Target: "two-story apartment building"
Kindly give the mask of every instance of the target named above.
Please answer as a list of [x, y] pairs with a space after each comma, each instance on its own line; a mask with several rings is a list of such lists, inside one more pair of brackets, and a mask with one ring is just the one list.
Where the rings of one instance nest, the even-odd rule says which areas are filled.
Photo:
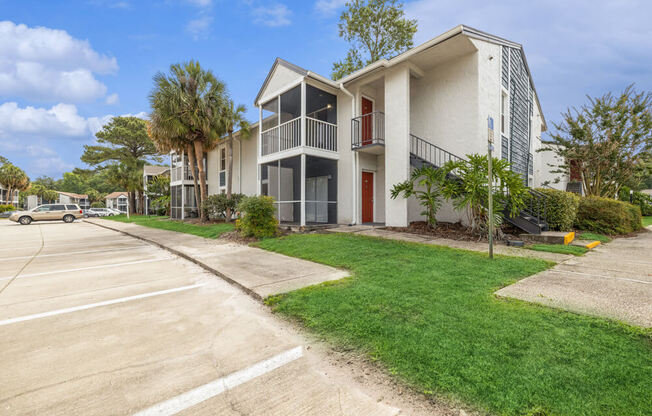
[[67, 204], [77, 204], [82, 209], [86, 209], [90, 208], [90, 202], [87, 194], [79, 194], [70, 192], [56, 191], [58, 195], [57, 199], [52, 201], [44, 200], [36, 195], [29, 195], [27, 198], [27, 209], [33, 209], [39, 205], [48, 203]]
[[[547, 128], [528, 65], [521, 45], [465, 26], [459, 26], [389, 60], [380, 60], [339, 80], [334, 81], [281, 59], [275, 61], [254, 102], [259, 112], [259, 120], [253, 127], [249, 138], [238, 137], [234, 150], [234, 192], [274, 196], [279, 221], [298, 225], [327, 224], [383, 223], [390, 226], [406, 226], [410, 222], [422, 219], [417, 200], [390, 199], [391, 186], [409, 178], [411, 169], [424, 163], [439, 166], [448, 160], [474, 153], [487, 154], [487, 117], [496, 119], [495, 156], [508, 159], [529, 186], [539, 186], [547, 168], [536, 151], [541, 145], [541, 133]], [[184, 155], [173, 155], [171, 160], [173, 216], [180, 219], [195, 210], [191, 176], [187, 169]], [[222, 192], [225, 184], [225, 147], [221, 145], [205, 156], [209, 193]], [[466, 216], [445, 205], [437, 215], [441, 221], [464, 221]]]
[[163, 175], [169, 176], [170, 172], [170, 168], [166, 166], [145, 165], [143, 169], [143, 194], [144, 214], [148, 215], [154, 213], [152, 205], [151, 207], [151, 202], [147, 194], [148, 186], [156, 177]]
[[9, 195], [9, 191], [1, 185], [0, 186], [0, 205], [12, 205], [17, 206], [19, 201], [19, 191], [11, 191], [12, 195]]

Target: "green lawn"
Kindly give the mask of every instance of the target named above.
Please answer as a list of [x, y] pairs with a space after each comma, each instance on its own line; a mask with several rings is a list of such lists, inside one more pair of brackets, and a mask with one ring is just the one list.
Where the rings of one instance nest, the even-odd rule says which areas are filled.
[[587, 248], [579, 246], [566, 245], [560, 244], [535, 244], [526, 247], [532, 250], [563, 254], [569, 254], [573, 255], [578, 256], [585, 254], [588, 250]]
[[484, 254], [447, 248], [343, 234], [304, 234], [260, 241], [259, 247], [281, 253], [351, 270], [354, 278], [302, 289], [267, 301], [277, 312], [300, 321], [308, 328], [336, 345], [362, 351], [419, 391], [461, 401], [477, 409], [503, 415], [518, 415], [539, 411], [538, 415], [649, 415], [652, 408], [652, 337], [643, 330], [612, 322], [517, 301], [495, 298], [494, 290], [551, 266], [544, 260], [498, 256], [493, 262]]
[[602, 243], [607, 243], [611, 241], [611, 238], [605, 235], [589, 232], [581, 232], [576, 235], [577, 238], [582, 240], [599, 241]]
[[202, 225], [198, 224], [193, 224], [171, 220], [167, 217], [153, 216], [146, 216], [132, 215], [128, 220], [125, 214], [120, 216], [104, 217], [102, 218], [122, 222], [135, 223], [142, 226], [179, 232], [196, 235], [202, 237], [215, 239], [225, 232], [232, 231], [234, 227], [233, 223], [223, 223]]
[[644, 227], [646, 227], [650, 225], [652, 225], [652, 216], [646, 216], [642, 218], [642, 222]]

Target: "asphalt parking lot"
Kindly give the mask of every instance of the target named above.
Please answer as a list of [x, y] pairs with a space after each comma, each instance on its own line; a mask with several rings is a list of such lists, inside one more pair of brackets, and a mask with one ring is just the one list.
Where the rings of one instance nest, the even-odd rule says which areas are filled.
[[0, 225], [0, 354], [3, 360], [0, 375], [0, 415], [122, 415], [131, 414], [292, 415], [299, 414], [322, 415], [373, 415], [398, 414], [399, 410], [368, 394], [353, 381], [341, 376], [314, 351], [307, 348], [305, 339], [292, 328], [275, 317], [261, 304], [198, 266], [139, 240], [81, 221], [70, 224], [55, 222], [21, 226], [3, 219]]

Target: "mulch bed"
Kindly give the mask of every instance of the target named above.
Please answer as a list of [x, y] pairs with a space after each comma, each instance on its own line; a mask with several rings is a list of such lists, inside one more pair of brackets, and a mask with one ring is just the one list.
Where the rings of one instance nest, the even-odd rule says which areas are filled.
[[[239, 231], [235, 230], [234, 231], [226, 232], [220, 235], [219, 239], [224, 240], [235, 243], [247, 245], [260, 241], [260, 239], [253, 237], [242, 237]], [[277, 237], [288, 235], [293, 233], [284, 228], [279, 227], [277, 231]]]
[[[487, 235], [479, 236], [473, 233], [470, 228], [465, 226], [460, 223], [456, 223], [438, 222], [435, 228], [432, 228], [424, 221], [411, 222], [408, 227], [386, 227], [387, 230], [399, 232], [404, 232], [432, 237], [443, 238], [461, 241], [475, 241], [473, 242], [487, 241]], [[503, 229], [503, 240], [510, 239], [518, 239], [518, 230], [505, 226]]]

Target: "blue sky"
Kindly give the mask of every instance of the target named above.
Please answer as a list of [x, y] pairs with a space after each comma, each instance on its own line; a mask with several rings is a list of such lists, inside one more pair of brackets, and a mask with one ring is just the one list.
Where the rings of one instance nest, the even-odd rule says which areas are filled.
[[[273, 61], [277, 56], [329, 77], [332, 62], [344, 56], [349, 45], [337, 37], [337, 20], [345, 1], [337, 0], [294, 1], [286, 0], [177, 0], [143, 1], [129, 0], [44, 1], [26, 0], [16, 1], [0, 0], [0, 153], [27, 171], [32, 178], [42, 175], [58, 177], [64, 172], [83, 165], [79, 159], [83, 144], [93, 143], [93, 134], [113, 115], [145, 115], [149, 110], [147, 96], [152, 86], [152, 76], [158, 71], [166, 71], [170, 64], [194, 59], [213, 71], [225, 82], [235, 100], [246, 105], [250, 119], [257, 119], [253, 100]], [[548, 123], [559, 120], [559, 113], [569, 106], [583, 104], [586, 94], [598, 95], [608, 91], [619, 91], [632, 82], [640, 89], [652, 90], [652, 2], [640, 0], [598, 1], [450, 1], [417, 0], [405, 2], [406, 13], [420, 22], [415, 43], [421, 43], [459, 24], [465, 24], [523, 44]]]

